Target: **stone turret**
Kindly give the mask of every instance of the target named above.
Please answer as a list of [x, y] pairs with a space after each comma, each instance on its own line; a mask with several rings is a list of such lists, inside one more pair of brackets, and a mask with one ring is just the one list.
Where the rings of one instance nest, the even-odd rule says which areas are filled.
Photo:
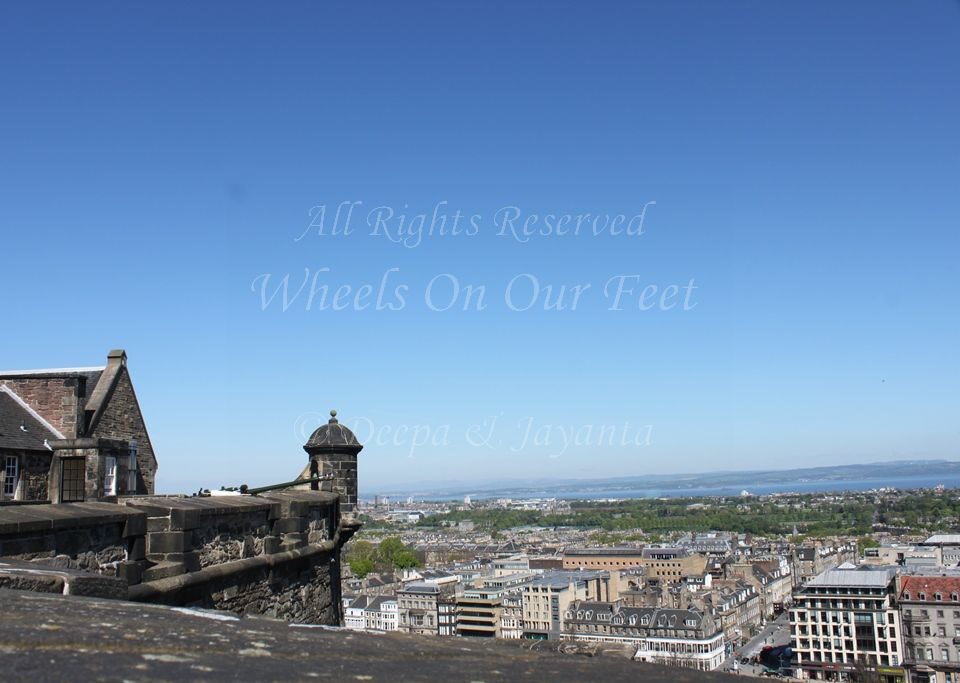
[[[357, 502], [357, 456], [363, 447], [350, 429], [340, 424], [336, 418], [337, 410], [331, 410], [329, 421], [315, 430], [303, 447], [310, 457], [310, 476], [333, 474], [333, 491], [341, 495], [341, 510], [344, 515], [352, 515], [355, 510]], [[319, 485], [315, 481], [310, 487], [317, 489]]]

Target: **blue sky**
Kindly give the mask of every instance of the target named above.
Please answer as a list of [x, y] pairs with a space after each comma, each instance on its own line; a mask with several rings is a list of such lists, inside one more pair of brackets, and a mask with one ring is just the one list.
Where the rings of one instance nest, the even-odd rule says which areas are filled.
[[[361, 493], [421, 482], [543, 476], [580, 477], [831, 464], [958, 456], [958, 285], [960, 9], [955, 2], [871, 2], [838, 3], [696, 2], [620, 3], [209, 3], [201, 7], [115, 3], [4, 6], [0, 13], [0, 218], [4, 277], [0, 365], [11, 368], [97, 365], [111, 347], [125, 347], [160, 463], [159, 488], [169, 491], [289, 480], [306, 462], [300, 444], [331, 407], [368, 443], [361, 456]], [[525, 242], [498, 232], [497, 211], [512, 206], [520, 216], [639, 215], [646, 205], [642, 235], [535, 235]], [[415, 222], [418, 214], [478, 216], [475, 234], [433, 234], [405, 247], [371, 231], [368, 221], [382, 206]], [[432, 310], [424, 295], [435, 277], [433, 308], [443, 308], [452, 282], [485, 290], [485, 309]], [[320, 234], [310, 215], [343, 202], [357, 202], [349, 234]], [[640, 290], [688, 286], [692, 296], [641, 311]], [[542, 310], [546, 288], [577, 287], [585, 288], [575, 309]], [[375, 290], [387, 272], [389, 311], [352, 303], [364, 284]], [[627, 275], [635, 288], [614, 311], [604, 290]], [[289, 307], [263, 300], [289, 274]], [[307, 303], [313, 276], [331, 292]], [[345, 285], [344, 310], [332, 310], [333, 291]], [[392, 288], [406, 285], [402, 307]]]

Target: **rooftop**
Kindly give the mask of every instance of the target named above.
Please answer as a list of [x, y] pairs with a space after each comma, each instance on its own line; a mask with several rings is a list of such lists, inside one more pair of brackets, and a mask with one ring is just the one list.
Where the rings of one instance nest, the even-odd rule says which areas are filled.
[[643, 550], [642, 548], [621, 546], [619, 547], [587, 548], [572, 548], [564, 551], [564, 555], [575, 556], [640, 556]]
[[240, 618], [224, 613], [117, 601], [0, 590], [0, 640], [4, 645], [4, 674], [6, 679], [64, 681], [87, 680], [242, 680], [287, 681], [291, 680], [438, 681], [549, 681], [557, 683], [597, 680], [632, 680], [641, 683], [684, 683], [734, 681], [732, 677], [640, 663], [613, 656], [584, 657], [557, 653], [557, 644], [361, 633], [326, 627], [297, 626], [264, 618]]
[[890, 568], [879, 566], [869, 568], [863, 566], [858, 569], [838, 569], [825, 571], [812, 579], [806, 584], [810, 586], [841, 587], [865, 587], [884, 588], [890, 584], [897, 572], [896, 568]]
[[0, 448], [32, 450], [46, 450], [46, 440], [51, 439], [60, 439], [64, 436], [5, 385], [0, 385]]

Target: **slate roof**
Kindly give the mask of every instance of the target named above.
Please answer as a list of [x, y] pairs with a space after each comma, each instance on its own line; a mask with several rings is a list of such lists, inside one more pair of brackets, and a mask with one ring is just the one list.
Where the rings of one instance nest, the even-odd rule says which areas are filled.
[[15, 450], [28, 450], [47, 451], [44, 441], [63, 437], [59, 434], [34, 411], [27, 406], [12, 390], [5, 386], [0, 386], [0, 448]]
[[[565, 620], [569, 623], [592, 624], [612, 624], [616, 626], [631, 626], [652, 629], [664, 628], [675, 629], [700, 629], [713, 627], [704, 613], [694, 609], [679, 609], [644, 607], [629, 607], [611, 603], [583, 601], [575, 601], [568, 609], [570, 616]], [[622, 616], [623, 622], [618, 625], [612, 618], [618, 615]], [[635, 617], [634, 623], [630, 623], [630, 617]]]

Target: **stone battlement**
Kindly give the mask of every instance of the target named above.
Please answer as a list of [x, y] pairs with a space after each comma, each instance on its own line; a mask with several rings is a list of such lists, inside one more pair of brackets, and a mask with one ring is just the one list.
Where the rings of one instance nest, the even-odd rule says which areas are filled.
[[[0, 566], [0, 584], [11, 587], [40, 586], [37, 590], [69, 592], [68, 569], [117, 579], [120, 583], [102, 583], [105, 596], [176, 605], [187, 605], [274, 616], [301, 622], [339, 624], [339, 550], [358, 527], [341, 521], [339, 495], [320, 491], [275, 491], [256, 496], [174, 497], [152, 496], [121, 498], [118, 504], [104, 502], [0, 507]], [[86, 594], [97, 594], [88, 581]]]

